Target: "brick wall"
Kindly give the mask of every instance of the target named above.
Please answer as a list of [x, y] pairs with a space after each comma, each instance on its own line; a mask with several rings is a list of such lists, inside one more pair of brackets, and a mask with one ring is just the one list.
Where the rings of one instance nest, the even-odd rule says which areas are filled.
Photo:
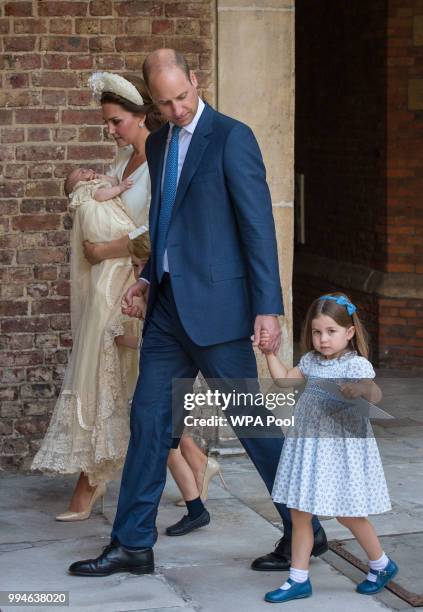
[[[423, 188], [423, 3], [419, 0], [376, 0], [366, 3], [341, 3], [330, 0], [299, 0], [296, 4], [296, 172], [305, 174], [306, 244], [297, 248], [296, 259], [303, 262], [294, 271], [294, 308], [297, 331], [305, 309], [316, 296], [332, 289], [345, 290], [356, 301], [371, 332], [374, 359], [380, 366], [423, 368], [423, 318], [420, 314], [423, 295], [423, 209], [421, 203]], [[313, 271], [313, 257], [324, 258], [328, 268], [344, 261], [342, 277], [326, 273], [319, 264]], [[372, 282], [375, 276], [380, 279], [379, 285]], [[309, 263], [308, 271], [304, 271], [305, 261]]]
[[116, 150], [103, 132], [101, 114], [86, 86], [87, 79], [93, 70], [140, 73], [143, 60], [147, 52], [162, 46], [174, 47], [185, 54], [198, 77], [203, 96], [213, 103], [214, 3], [210, 0], [190, 2], [180, 1], [45, 0], [33, 1], [19, 0], [0, 3], [1, 56], [0, 129], [1, 142], [0, 155], [0, 330], [0, 466], [27, 464], [47, 425], [61, 382], [71, 342], [69, 313], [68, 244], [71, 222], [63, 189], [63, 177], [79, 162], [102, 171]]

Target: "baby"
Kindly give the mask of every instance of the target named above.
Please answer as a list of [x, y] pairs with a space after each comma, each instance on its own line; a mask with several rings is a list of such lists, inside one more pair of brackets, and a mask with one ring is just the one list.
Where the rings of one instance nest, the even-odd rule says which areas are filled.
[[98, 202], [103, 202], [117, 197], [123, 192], [131, 187], [134, 183], [130, 179], [126, 179], [119, 183], [116, 177], [112, 177], [105, 175], [96, 173], [93, 169], [77, 168], [70, 173], [65, 182], [64, 188], [67, 195], [72, 199], [74, 190], [80, 182], [100, 181], [97, 184], [98, 188], [94, 190], [91, 197]]

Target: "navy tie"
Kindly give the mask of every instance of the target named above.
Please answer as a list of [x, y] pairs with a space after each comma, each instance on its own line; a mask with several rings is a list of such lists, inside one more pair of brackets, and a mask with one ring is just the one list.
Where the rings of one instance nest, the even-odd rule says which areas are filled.
[[166, 247], [167, 236], [173, 207], [176, 195], [177, 188], [178, 166], [179, 140], [179, 133], [181, 128], [175, 125], [172, 130], [172, 135], [170, 140], [166, 162], [161, 202], [157, 233], [156, 252], [156, 267], [158, 280], [161, 281], [164, 272], [163, 265], [163, 260]]

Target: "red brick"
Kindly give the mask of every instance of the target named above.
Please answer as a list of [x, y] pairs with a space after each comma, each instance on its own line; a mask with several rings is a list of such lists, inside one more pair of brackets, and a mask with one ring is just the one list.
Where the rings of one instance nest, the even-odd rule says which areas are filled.
[[2, 145], [2, 147], [0, 147], [0, 161], [12, 161], [14, 158], [14, 147], [11, 145]]
[[62, 279], [57, 282], [53, 283], [52, 282], [52, 287], [53, 295], [64, 296], [69, 296], [70, 294], [70, 283], [68, 280], [64, 280]]
[[28, 74], [5, 74], [5, 87], [14, 89], [21, 88], [27, 88], [29, 85], [29, 81]]
[[17, 34], [31, 34], [46, 33], [47, 29], [45, 20], [41, 19], [14, 19], [14, 32]]
[[72, 335], [69, 331], [68, 333], [64, 333], [60, 334], [60, 346], [66, 348], [71, 348], [72, 346]]
[[138, 15], [155, 16], [159, 16], [163, 14], [163, 2], [131, 0], [124, 0], [124, 1], [115, 3], [115, 9], [120, 16], [129, 16], [129, 17]]
[[101, 19], [100, 24], [101, 34], [116, 35], [124, 33], [125, 29], [122, 20], [118, 20], [111, 18], [113, 19]]
[[49, 19], [49, 28], [51, 33], [56, 34], [72, 34], [72, 19]]
[[95, 110], [67, 110], [62, 112], [62, 122], [65, 124], [75, 124], [82, 125], [86, 124], [91, 125], [95, 125], [102, 124], [103, 120], [100, 108]]
[[45, 181], [37, 180], [39, 181], [28, 182], [25, 187], [25, 196], [30, 197], [49, 197], [61, 195], [61, 189], [59, 184], [55, 181]]
[[59, 128], [54, 130], [53, 134], [53, 138], [55, 142], [68, 142], [75, 139], [77, 135], [76, 128], [65, 127]]
[[91, 91], [79, 90], [73, 91], [68, 91], [68, 105], [77, 106], [89, 106], [93, 100], [93, 96]]
[[41, 40], [41, 51], [51, 51], [67, 53], [86, 53], [88, 50], [88, 43], [87, 39], [75, 36], [68, 37], [64, 36], [58, 36], [54, 37], [43, 37]]
[[14, 250], [10, 249], [11, 250], [5, 249], [1, 249], [0, 252], [0, 265], [10, 265], [13, 261], [14, 256], [15, 254]]
[[75, 19], [75, 32], [78, 34], [84, 34], [82, 35], [91, 34], [100, 34], [100, 19], [89, 19], [85, 18], [83, 19]]
[[51, 214], [47, 215], [25, 215], [13, 218], [12, 223], [13, 229], [19, 231], [44, 231], [56, 229], [60, 228], [60, 222], [61, 220], [59, 215]]
[[156, 20], [152, 22], [152, 34], [174, 34], [175, 28], [174, 29], [174, 24], [172, 21], [165, 19], [161, 20]]
[[211, 49], [211, 40], [207, 39], [171, 38], [167, 38], [166, 43], [169, 47], [174, 48], [183, 53], [203, 53]]
[[9, 110], [5, 110], [1, 109], [0, 112], [0, 124], [3, 125], [12, 124], [13, 118], [13, 112]]
[[[16, 369], [16, 370], [8, 368], [3, 368], [0, 372], [0, 383], [5, 384], [14, 384], [22, 382], [25, 380], [25, 371], [21, 369]], [[2, 417], [7, 416], [2, 405], [1, 414]], [[16, 414], [11, 414], [8, 410], [9, 416], [16, 416]]]
[[40, 103], [40, 92], [32, 91], [21, 90], [17, 89], [17, 90], [0, 91], [0, 103], [8, 106], [9, 108], [14, 107], [21, 107], [38, 106]]
[[49, 349], [58, 347], [58, 339], [57, 334], [37, 334], [35, 341], [35, 346], [38, 348], [45, 348]]
[[32, 15], [32, 2], [28, 2], [20, 0], [15, 2], [6, 2], [4, 8], [6, 16], [21, 17], [19, 16], [27, 17]]
[[48, 248], [38, 248], [34, 249], [30, 249], [17, 252], [17, 262], [20, 264], [40, 264], [63, 263], [66, 259], [66, 254], [63, 250]]
[[36, 146], [32, 145], [18, 145], [16, 148], [16, 160], [29, 161], [33, 160], [38, 162], [44, 160], [62, 160], [65, 156], [65, 147], [62, 145], [40, 145]]
[[17, 214], [18, 212], [18, 203], [17, 201], [12, 199], [13, 200], [0, 200], [0, 215], [10, 215]]
[[31, 334], [15, 334], [9, 337], [9, 350], [22, 350], [29, 349], [33, 348], [34, 342], [34, 336]]
[[48, 232], [47, 237], [47, 246], [67, 246], [69, 243], [69, 232], [66, 230], [62, 230], [58, 231], [52, 231]]
[[33, 36], [26, 36], [22, 37], [3, 37], [4, 50], [7, 52], [14, 51], [35, 51], [35, 46], [36, 38]]
[[54, 110], [34, 109], [28, 109], [24, 110], [16, 110], [16, 124], [45, 124], [56, 123], [58, 120], [58, 112]]
[[198, 20], [190, 19], [177, 19], [176, 22], [176, 34], [180, 36], [196, 36], [196, 37], [200, 36], [200, 23]]
[[115, 48], [114, 43], [114, 37], [99, 36], [95, 37], [89, 39], [89, 49], [91, 53], [109, 53], [114, 52]]
[[91, 69], [93, 66], [93, 58], [89, 55], [84, 55], [80, 56], [71, 56], [69, 59], [69, 68], [75, 70], [80, 70]]
[[210, 7], [209, 3], [188, 4], [184, 2], [176, 2], [172, 3], [166, 4], [165, 9], [165, 13], [167, 17], [173, 17], [194, 18], [203, 18], [211, 17], [210, 11]]
[[48, 72], [44, 71], [40, 74], [36, 74], [32, 75], [32, 82], [33, 86], [38, 87], [65, 88], [70, 88], [78, 86], [78, 76], [74, 73], [70, 73], [58, 71]]
[[69, 312], [70, 305], [69, 303], [69, 299], [65, 298], [53, 299], [45, 298], [47, 299], [42, 299], [33, 301], [31, 307], [32, 314], [36, 315], [39, 314], [46, 314], [65, 313]]
[[72, 2], [60, 0], [42, 0], [38, 6], [39, 15], [46, 16], [63, 16], [67, 17], [74, 16], [84, 16], [87, 14], [88, 2], [80, 2], [76, 0], [72, 0]]
[[102, 127], [81, 127], [78, 132], [78, 140], [81, 142], [100, 142], [102, 139]]
[[34, 277], [39, 280], [57, 280], [57, 266], [42, 265], [44, 266], [35, 266], [34, 271]]
[[42, 367], [28, 368], [26, 372], [27, 377], [27, 381], [31, 383], [36, 382], [50, 382], [52, 378], [51, 368], [47, 368], [40, 366]]
[[54, 54], [48, 54], [43, 57], [43, 68], [50, 70], [62, 70], [67, 68], [67, 59], [66, 55]]
[[42, 93], [42, 102], [44, 106], [66, 106], [66, 90], [44, 90]]
[[24, 195], [24, 191], [25, 183], [19, 182], [13, 182], [9, 181], [6, 183], [0, 183], [0, 198], [18, 197], [22, 197]]
[[411, 273], [415, 271], [415, 266], [411, 264], [402, 264], [388, 263], [386, 266], [386, 271], [389, 272], [394, 272]]
[[35, 141], [37, 142], [50, 140], [51, 133], [49, 128], [41, 127], [34, 128], [27, 128], [27, 141]]
[[107, 16], [112, 15], [113, 10], [112, 5], [112, 0], [91, 0], [89, 6], [89, 11], [90, 15], [97, 16]]
[[8, 34], [10, 30], [9, 24], [9, 19], [6, 18], [2, 19], [0, 17], [0, 34]]
[[50, 323], [51, 329], [59, 331], [69, 330], [71, 326], [70, 321], [70, 316], [68, 315], [53, 315], [50, 319]]
[[12, 300], [13, 301], [2, 300], [0, 303], [0, 316], [17, 316], [26, 315], [28, 312], [28, 303], [20, 301]]
[[29, 54], [23, 55], [14, 56], [13, 61], [13, 69], [22, 70], [33, 70], [41, 68], [41, 56], [34, 54]]
[[23, 317], [18, 319], [2, 319], [1, 325], [2, 333], [18, 333], [23, 332], [30, 333], [47, 331], [49, 328], [49, 324], [48, 319], [43, 319], [39, 317]]
[[7, 143], [16, 143], [24, 141], [25, 137], [24, 128], [2, 128], [1, 131], [1, 140], [2, 144]]
[[110, 71], [111, 70], [121, 70], [125, 68], [125, 63], [124, 58], [116, 55], [112, 56], [109, 55], [105, 56], [97, 55], [99, 56], [95, 56], [95, 63], [97, 68]]
[[28, 267], [27, 268], [23, 267], [11, 267], [8, 269], [9, 281], [11, 283], [23, 283], [30, 282], [33, 277], [33, 272], [32, 268]]
[[113, 156], [116, 148], [112, 145], [98, 145], [84, 146], [68, 145], [68, 159], [78, 160], [103, 159], [111, 159]]
[[35, 166], [29, 168], [29, 179], [45, 179], [52, 178], [53, 174], [53, 168], [52, 164], [38, 164]]
[[115, 43], [116, 51], [121, 52], [131, 52], [144, 53], [152, 51], [164, 44], [163, 40], [159, 38], [153, 38], [149, 36], [141, 37], [117, 37]]

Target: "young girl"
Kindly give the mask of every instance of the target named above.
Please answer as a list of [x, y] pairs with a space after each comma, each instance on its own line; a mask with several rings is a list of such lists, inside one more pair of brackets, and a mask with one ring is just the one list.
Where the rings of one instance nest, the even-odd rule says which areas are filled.
[[[297, 403], [295, 414], [295, 428], [288, 433], [283, 448], [271, 497], [276, 501], [285, 504], [290, 508], [293, 526], [291, 567], [288, 580], [279, 588], [265, 594], [265, 600], [274, 603], [309, 597], [312, 593], [308, 570], [313, 541], [311, 519], [313, 514], [333, 516], [356, 537], [369, 558], [369, 572], [366, 579], [357, 586], [358, 593], [371, 595], [378, 592], [398, 573], [398, 567], [383, 551], [374, 529], [367, 516], [389, 511], [391, 507], [385, 478], [377, 445], [369, 420], [354, 413], [354, 407], [346, 408], [318, 384], [319, 379], [335, 379], [344, 397], [351, 399], [361, 397], [373, 403], [381, 400], [381, 391], [372, 380], [375, 376], [371, 363], [367, 360], [368, 348], [365, 331], [354, 306], [346, 296], [338, 292], [320, 297], [314, 301], [308, 311], [303, 329], [302, 343], [306, 351], [296, 368], [287, 369], [274, 354], [265, 354], [272, 379], [307, 379], [306, 389]], [[265, 350], [268, 334], [263, 332], [260, 339], [260, 347]]]

